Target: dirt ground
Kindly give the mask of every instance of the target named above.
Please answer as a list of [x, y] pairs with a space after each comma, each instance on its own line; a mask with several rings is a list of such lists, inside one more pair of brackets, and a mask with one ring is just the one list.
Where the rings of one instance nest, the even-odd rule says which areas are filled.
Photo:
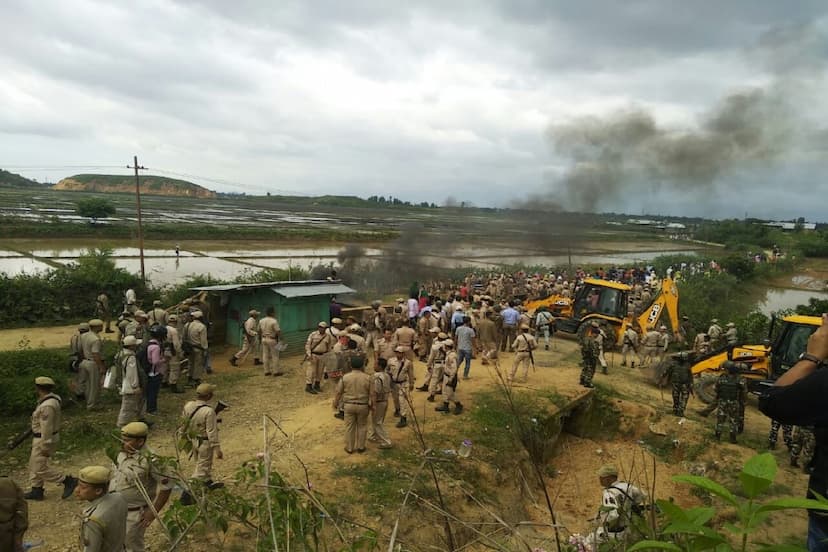
[[[597, 375], [596, 381], [610, 387], [613, 404], [622, 413], [621, 428], [616, 437], [584, 439], [564, 433], [556, 456], [551, 460], [557, 475], [548, 484], [560, 522], [570, 532], [586, 532], [600, 502], [600, 487], [595, 473], [602, 464], [616, 463], [628, 479], [660, 498], [672, 497], [681, 505], [700, 504], [687, 487], [670, 481], [671, 475], [702, 470], [716, 478], [737, 473], [740, 464], [755, 452], [747, 445], [716, 444], [711, 441], [713, 419], [703, 419], [694, 413], [702, 404], [691, 397], [687, 418], [682, 421], [668, 414], [671, 402], [669, 390], [661, 391], [649, 384], [643, 372], [620, 367], [620, 357], [609, 353], [610, 375]], [[331, 406], [331, 385], [326, 381], [321, 396], [303, 393], [303, 373], [298, 356], [283, 358], [284, 378], [265, 377], [249, 360], [239, 369], [229, 365], [230, 350], [216, 354], [213, 363], [217, 378], [224, 382], [216, 395], [231, 404], [220, 429], [225, 460], [215, 462], [216, 479], [230, 480], [236, 468], [263, 448], [263, 412], [278, 420], [289, 437], [276, 438], [280, 450], [275, 463], [288, 474], [299, 470], [287, 452], [295, 452], [305, 461], [313, 487], [329, 496], [358, 495], [359, 489], [342, 487], [348, 483], [334, 475], [334, 467], [376, 462], [384, 452], [371, 445], [367, 454], [345, 454], [342, 444], [342, 422], [334, 418]], [[47, 486], [47, 500], [31, 504], [31, 522], [26, 541], [46, 540], [41, 550], [52, 552], [76, 550], [81, 505], [73, 498], [62, 502], [58, 497], [59, 487]], [[537, 371], [530, 373], [529, 382], [519, 388], [520, 392], [552, 388], [565, 397], [579, 394], [576, 342], [558, 339], [553, 350], [537, 352]], [[28, 338], [32, 346], [65, 344], [74, 327], [0, 331], [0, 348], [14, 348], [21, 339]], [[187, 396], [162, 393], [162, 409], [171, 419], [157, 425], [149, 441], [154, 450], [162, 454], [171, 454], [173, 420]], [[805, 540], [805, 513], [777, 514], [766, 525], [761, 534], [773, 541]], [[415, 393], [415, 409], [425, 426], [426, 438], [449, 426], [463, 423], [467, 416], [443, 416], [433, 412], [433, 403], [425, 402], [426, 393]], [[468, 410], [475, 407], [472, 394], [496, 386], [493, 370], [473, 360], [471, 380], [461, 380], [459, 395]], [[801, 496], [805, 491], [806, 477], [798, 470], [790, 469], [782, 452], [776, 454], [781, 470], [776, 482], [783, 495]], [[753, 406], [749, 408], [743, 442], [760, 447], [766, 437], [768, 422]], [[89, 463], [108, 463], [102, 451], [92, 451], [55, 460], [58, 467], [71, 474]], [[536, 488], [528, 497], [530, 521], [547, 524], [548, 513]], [[396, 447], [418, 448], [411, 428], [396, 429], [392, 421], [387, 424]], [[648, 454], [646, 444], [654, 439], [670, 439], [675, 450], [663, 459]], [[166, 550], [164, 535], [156, 523], [147, 533], [152, 550]], [[418, 362], [416, 368], [419, 384], [426, 368]], [[503, 355], [502, 366], [511, 367], [512, 355]], [[204, 545], [186, 545], [179, 550], [202, 550]], [[691, 460], [682, 460], [694, 449], [703, 451]], [[23, 468], [14, 475], [21, 482], [27, 481]], [[117, 410], [101, 415], [116, 418]], [[379, 519], [366, 519], [367, 525], [378, 523]], [[472, 453], [471, 459], [459, 461], [479, 462]]]

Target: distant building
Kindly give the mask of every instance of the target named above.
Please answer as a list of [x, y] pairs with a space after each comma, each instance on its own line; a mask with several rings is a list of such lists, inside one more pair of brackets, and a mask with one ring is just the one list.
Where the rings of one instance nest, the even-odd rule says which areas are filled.
[[812, 231], [816, 229], [816, 223], [812, 223], [808, 222], [799, 223], [787, 221], [773, 221], [764, 223], [765, 226], [774, 227], [778, 228], [784, 231], [792, 231], [796, 229], [798, 224], [801, 226], [802, 230], [808, 231]]

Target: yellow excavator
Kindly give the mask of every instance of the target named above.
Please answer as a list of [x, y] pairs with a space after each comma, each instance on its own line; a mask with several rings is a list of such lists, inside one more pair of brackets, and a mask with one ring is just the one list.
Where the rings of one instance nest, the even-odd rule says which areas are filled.
[[706, 403], [712, 403], [715, 399], [714, 387], [716, 379], [722, 372], [720, 366], [726, 359], [742, 363], [743, 368], [740, 373], [748, 379], [748, 386], [751, 391], [757, 391], [764, 385], [769, 385], [796, 363], [800, 354], [806, 350], [808, 339], [822, 323], [821, 318], [816, 316], [791, 315], [780, 318], [772, 317], [768, 338], [763, 344], [753, 345], [739, 345], [714, 351], [699, 358], [692, 367], [692, 373], [697, 379], [695, 386], [696, 396]]
[[592, 321], [597, 321], [607, 329], [614, 331], [614, 344], [619, 346], [627, 327], [633, 327], [638, 333], [644, 333], [659, 326], [663, 322], [674, 332], [678, 332], [679, 326], [678, 301], [678, 291], [674, 281], [668, 278], [662, 279], [660, 289], [651, 303], [639, 316], [628, 315], [628, 300], [633, 287], [625, 284], [592, 278], [586, 278], [574, 298], [555, 295], [539, 300], [528, 302], [525, 306], [528, 312], [535, 313], [539, 307], [546, 307], [555, 317], [557, 330], [567, 333], [581, 335]]

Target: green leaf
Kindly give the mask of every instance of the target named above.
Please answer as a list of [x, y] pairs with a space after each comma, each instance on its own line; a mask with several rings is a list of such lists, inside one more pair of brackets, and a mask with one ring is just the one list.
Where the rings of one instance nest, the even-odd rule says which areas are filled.
[[710, 507], [699, 507], [686, 510], [687, 517], [690, 522], [699, 525], [703, 525], [709, 521], [716, 513], [715, 509]]
[[824, 511], [828, 511], [828, 503], [812, 499], [793, 497], [788, 497], [772, 500], [762, 505], [757, 509], [757, 513], [769, 512], [773, 511], [791, 509], [810, 509]]
[[738, 503], [736, 498], [731, 492], [721, 485], [705, 477], [690, 475], [677, 475], [672, 478], [674, 482], [687, 483], [695, 486], [722, 498], [731, 504], [738, 507]]
[[759, 552], [807, 552], [807, 548], [797, 546], [793, 545], [779, 544], [774, 544], [776, 545], [765, 546], [759, 549]]
[[744, 491], [747, 497], [753, 499], [767, 490], [774, 481], [777, 471], [777, 465], [774, 457], [769, 453], [762, 453], [751, 458], [746, 462], [740, 474], [740, 480]]
[[680, 547], [672, 543], [668, 542], [649, 540], [643, 540], [645, 541], [640, 541], [632, 546], [627, 548], [627, 552], [631, 552], [639, 550], [666, 550], [678, 552], [683, 551]]
[[672, 502], [665, 500], [657, 500], [656, 503], [659, 509], [672, 521], [689, 521], [687, 511], [686, 511]]

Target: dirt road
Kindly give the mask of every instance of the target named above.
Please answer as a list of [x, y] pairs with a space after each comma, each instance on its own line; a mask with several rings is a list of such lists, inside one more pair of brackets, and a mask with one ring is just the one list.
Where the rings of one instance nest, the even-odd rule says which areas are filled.
[[[698, 504], [687, 488], [671, 482], [669, 476], [701, 466], [714, 476], [730, 473], [755, 452], [743, 445], [717, 444], [710, 442], [712, 420], [700, 418], [691, 412], [701, 405], [691, 399], [689, 418], [682, 421], [667, 414], [670, 407], [669, 392], [662, 392], [645, 382], [644, 373], [619, 366], [619, 359], [609, 355], [610, 375], [597, 375], [596, 380], [612, 389], [611, 400], [621, 414], [621, 429], [607, 438], [583, 439], [568, 435], [561, 437], [559, 451], [552, 463], [557, 476], [548, 483], [561, 523], [573, 532], [586, 530], [601, 498], [596, 472], [603, 463], [614, 462], [635, 481], [644, 482], [654, 468], [657, 474], [656, 495], [662, 498], [673, 497], [681, 504]], [[216, 463], [216, 479], [231, 479], [236, 468], [263, 448], [262, 417], [264, 412], [278, 420], [289, 437], [278, 439], [277, 465], [288, 473], [297, 469], [289, 460], [288, 449], [301, 457], [307, 466], [313, 486], [329, 496], [359, 495], [361, 490], [347, 487], [348, 482], [334, 475], [335, 467], [382, 462], [384, 452], [372, 446], [366, 455], [346, 455], [342, 445], [342, 422], [334, 418], [331, 406], [331, 385], [326, 381], [321, 395], [304, 394], [300, 357], [292, 356], [283, 360], [286, 377], [266, 377], [250, 362], [237, 369], [228, 364], [229, 351], [214, 354], [215, 380], [221, 382], [217, 395], [231, 404], [220, 427], [225, 459]], [[75, 499], [60, 501], [57, 487], [47, 487], [47, 501], [31, 503], [31, 523], [27, 541], [46, 540], [44, 547], [36, 550], [59, 552], [76, 549], [79, 505]], [[523, 390], [554, 388], [564, 396], [578, 392], [577, 345], [572, 341], [558, 340], [554, 351], [537, 351], [538, 372], [533, 372]], [[461, 380], [459, 394], [468, 411], [460, 416], [437, 415], [423, 393], [415, 393], [415, 408], [426, 428], [426, 437], [433, 436], [436, 442], [443, 429], [468, 422], [469, 409], [475, 408], [473, 394], [496, 386], [493, 370], [474, 360], [470, 380]], [[170, 454], [172, 429], [186, 395], [162, 393], [161, 400], [162, 415], [149, 440], [155, 452]], [[25, 335], [33, 345], [66, 342], [68, 328], [0, 332], [0, 343], [12, 345]], [[805, 514], [791, 514], [780, 517], [785, 523], [766, 524], [767, 537], [773, 541], [804, 534]], [[66, 458], [58, 455], [56, 464], [70, 474], [87, 464], [108, 462], [102, 451], [92, 451]], [[745, 442], [758, 443], [767, 432], [768, 421], [752, 408], [748, 412]], [[783, 468], [777, 482], [791, 495], [803, 494], [806, 478], [797, 470]], [[645, 445], [654, 438], [672, 442], [676, 452], [670, 454], [669, 463], [645, 453]], [[390, 433], [396, 447], [420, 449], [410, 428], [396, 429], [390, 421]], [[147, 532], [153, 550], [165, 550], [164, 538], [157, 524]], [[537, 495], [538, 506], [530, 506], [530, 514], [544, 523], [546, 514]], [[682, 455], [701, 449], [697, 457], [684, 462]], [[506, 354], [501, 361], [505, 367], [511, 367], [512, 355]], [[416, 368], [419, 384], [425, 369], [419, 361]], [[184, 545], [179, 550], [201, 550], [203, 545]], [[27, 480], [23, 469], [14, 475], [23, 483]], [[114, 421], [117, 411], [100, 414]], [[378, 519], [366, 519], [367, 524], [378, 524]], [[778, 455], [780, 466], [785, 464], [784, 456]]]

